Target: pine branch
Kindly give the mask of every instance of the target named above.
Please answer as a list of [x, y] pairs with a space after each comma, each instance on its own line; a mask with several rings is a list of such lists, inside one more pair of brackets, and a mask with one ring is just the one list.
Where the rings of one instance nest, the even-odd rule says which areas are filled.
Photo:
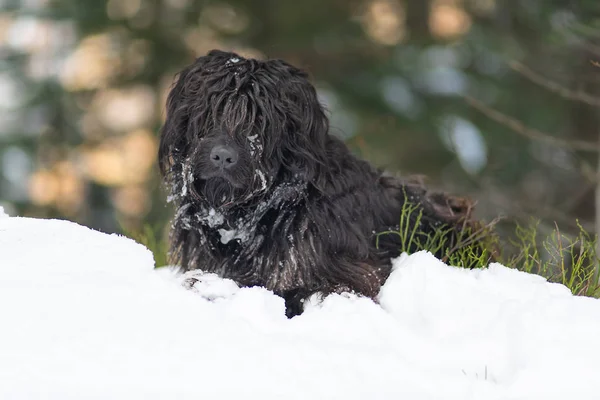
[[576, 101], [596, 107], [600, 107], [600, 98], [581, 91], [575, 91], [560, 85], [557, 83], [546, 78], [532, 70], [526, 66], [514, 60], [510, 65], [512, 69], [518, 72], [528, 79], [542, 87], [567, 99]]

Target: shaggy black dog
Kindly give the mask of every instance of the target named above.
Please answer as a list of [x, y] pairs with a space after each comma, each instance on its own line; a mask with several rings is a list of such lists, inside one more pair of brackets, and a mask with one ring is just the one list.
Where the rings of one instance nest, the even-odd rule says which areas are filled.
[[246, 59], [234, 53], [213, 50], [182, 71], [168, 97], [166, 122], [162, 130], [159, 152], [160, 169], [171, 191], [170, 198], [177, 207], [171, 234], [171, 258], [184, 270], [201, 269], [233, 280], [242, 286], [262, 286], [285, 298], [288, 317], [301, 313], [303, 300], [312, 294], [351, 291], [374, 298], [391, 270], [390, 258], [400, 255], [399, 235], [384, 235], [375, 240], [376, 233], [398, 228], [402, 206], [408, 201], [418, 204], [422, 212], [417, 235], [426, 235], [442, 224], [452, 227], [446, 246], [452, 246], [471, 209], [465, 201], [429, 192], [419, 185], [386, 175], [351, 154], [343, 142], [329, 134], [328, 118], [306, 73], [283, 61]]

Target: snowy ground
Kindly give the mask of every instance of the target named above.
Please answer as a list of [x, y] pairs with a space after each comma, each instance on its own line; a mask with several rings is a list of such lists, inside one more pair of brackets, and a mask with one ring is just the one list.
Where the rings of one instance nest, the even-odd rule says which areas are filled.
[[0, 399], [376, 399], [505, 399], [600, 399], [600, 344], [600, 300], [573, 297], [565, 287], [547, 283], [541, 278], [494, 265], [484, 271], [469, 271], [447, 267], [425, 252], [396, 260], [395, 270], [380, 294], [380, 305], [363, 298], [335, 295], [311, 304], [303, 315], [287, 321], [282, 300], [261, 288], [238, 289], [232, 283], [208, 276], [196, 291], [186, 290], [169, 270], [155, 271], [150, 251], [124, 237], [106, 235], [66, 221], [9, 218], [0, 214]]

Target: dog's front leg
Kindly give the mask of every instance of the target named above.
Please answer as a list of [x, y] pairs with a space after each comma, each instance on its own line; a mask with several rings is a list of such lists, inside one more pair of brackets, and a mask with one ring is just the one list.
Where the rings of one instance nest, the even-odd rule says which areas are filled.
[[304, 302], [312, 293], [307, 290], [303, 289], [294, 289], [285, 292], [281, 294], [285, 302], [286, 312], [286, 316], [289, 318], [302, 314], [304, 307]]

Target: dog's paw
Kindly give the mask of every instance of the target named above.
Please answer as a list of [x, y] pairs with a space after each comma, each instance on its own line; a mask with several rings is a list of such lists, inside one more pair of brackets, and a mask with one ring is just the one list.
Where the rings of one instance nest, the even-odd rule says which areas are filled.
[[232, 297], [239, 289], [238, 285], [233, 281], [229, 279], [224, 279], [213, 273], [206, 273], [200, 270], [193, 270], [185, 273], [182, 278], [182, 286], [198, 294], [207, 300], [212, 301], [219, 299], [226, 299]]

